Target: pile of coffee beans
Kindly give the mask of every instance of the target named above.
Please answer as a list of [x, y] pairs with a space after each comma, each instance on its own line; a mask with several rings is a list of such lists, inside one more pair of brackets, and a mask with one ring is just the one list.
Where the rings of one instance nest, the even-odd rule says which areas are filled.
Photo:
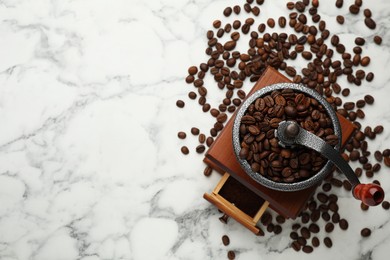
[[[355, 124], [357, 131], [346, 145], [342, 155], [345, 160], [359, 162], [359, 166], [355, 168], [355, 174], [359, 177], [364, 175], [368, 178], [375, 178], [383, 165], [390, 167], [390, 149], [369, 151], [369, 142], [385, 131], [381, 125], [363, 125], [358, 121], [366, 117], [363, 109], [369, 109], [374, 102], [374, 96], [366, 95], [353, 102], [343, 102], [342, 98], [349, 96], [353, 88], [374, 80], [375, 76], [370, 69], [371, 58], [364, 53], [366, 42], [371, 41], [380, 46], [382, 38], [377, 35], [371, 38], [356, 37], [352, 51], [347, 49], [338, 35], [331, 32], [327, 25], [327, 21], [318, 13], [321, 8], [319, 0], [305, 0], [286, 3], [286, 16], [261, 19], [263, 0], [248, 0], [242, 5], [228, 6], [222, 11], [222, 15], [228, 17], [236, 16], [235, 21], [225, 23], [221, 18], [214, 21], [206, 33], [207, 46], [205, 52], [208, 57], [203, 63], [189, 67], [185, 81], [195, 88], [188, 93], [188, 101], [197, 101], [201, 110], [216, 119], [209, 131], [190, 132], [200, 143], [193, 149], [198, 153], [202, 154], [210, 147], [230, 117], [242, 103], [252, 86], [251, 82], [256, 82], [266, 67], [270, 66], [289, 76], [293, 82], [303, 84], [321, 94], [335, 110]], [[286, 226], [288, 222], [281, 223], [282, 217], [277, 218], [274, 224], [271, 217], [263, 223], [266, 230], [278, 235], [283, 228], [291, 229], [292, 248], [308, 253], [323, 243], [327, 247], [332, 247], [332, 240], [326, 234], [325, 226], [321, 226], [316, 222], [321, 218], [335, 227], [328, 225], [327, 229], [330, 233], [338, 226], [343, 230], [348, 229], [348, 222], [338, 214], [337, 194], [331, 190], [343, 188], [349, 192], [353, 186], [347, 181], [340, 181], [338, 173], [334, 172], [324, 180], [321, 191], [308, 202], [307, 207], [292, 226]], [[362, 9], [363, 0], [356, 0], [348, 9], [355, 19], [361, 17], [368, 29], [374, 29], [378, 26], [370, 9]], [[298, 59], [306, 61], [306, 67], [299, 71], [289, 62]], [[235, 50], [238, 42], [246, 39], [248, 43], [248, 50], [243, 52]], [[336, 17], [338, 23], [348, 27], [348, 17], [341, 15]], [[208, 89], [214, 87], [221, 89], [219, 96], [211, 98]], [[204, 81], [205, 77], [213, 77], [215, 84], [206, 86]], [[365, 238], [371, 234], [370, 229], [362, 228], [361, 235]], [[344, 0], [335, 0], [335, 8], [342, 8]], [[181, 146], [182, 154], [189, 154], [191, 149], [186, 146]], [[282, 31], [286, 27], [291, 27], [294, 33], [277, 32], [272, 30]], [[182, 130], [177, 136], [184, 141], [188, 135]], [[185, 101], [178, 99], [177, 107], [185, 109]], [[203, 174], [210, 176], [213, 170], [207, 166]], [[389, 204], [386, 200], [382, 205], [385, 210], [389, 210]], [[347, 84], [341, 85], [339, 78], [346, 78]], [[320, 229], [325, 230], [325, 236], [317, 236]], [[228, 257], [232, 260], [235, 256], [233, 251], [229, 251]], [[219, 100], [218, 104], [212, 104], [211, 100]], [[242, 19], [242, 12], [248, 17]], [[272, 212], [262, 217], [272, 216]], [[354, 235], [360, 231], [351, 231]], [[224, 223], [228, 217], [223, 216]]]
[[250, 105], [241, 120], [240, 133], [241, 149], [239, 155], [241, 159], [247, 160], [250, 165], [252, 170], [273, 181], [289, 183], [304, 180], [316, 174], [325, 164], [327, 160], [319, 154], [313, 150], [300, 146], [293, 148], [284, 148], [279, 145], [279, 140], [275, 135], [275, 131], [278, 127], [280, 122], [287, 120], [297, 122], [304, 129], [318, 136], [328, 143], [333, 146], [338, 143], [338, 138], [334, 133], [331, 120], [323, 106], [317, 100], [302, 93], [289, 89], [285, 89], [280, 91], [276, 90], [271, 93], [258, 98]]

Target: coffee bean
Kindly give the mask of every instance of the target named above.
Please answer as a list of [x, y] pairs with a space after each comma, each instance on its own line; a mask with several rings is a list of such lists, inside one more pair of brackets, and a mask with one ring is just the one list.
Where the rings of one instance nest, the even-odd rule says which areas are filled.
[[323, 191], [327, 192], [331, 190], [332, 187], [330, 183], [324, 183], [322, 186]]
[[309, 239], [311, 235], [309, 229], [305, 227], [302, 227], [300, 231], [303, 238], [308, 239]]
[[279, 16], [278, 23], [281, 28], [285, 28], [286, 24], [286, 18], [282, 16], [280, 18]]
[[291, 245], [292, 248], [296, 251], [300, 251], [301, 247], [301, 245], [296, 241], [294, 241]]
[[313, 247], [309, 246], [308, 247], [307, 245], [303, 247], [302, 250], [302, 251], [306, 253], [310, 253], [313, 252]]
[[336, 17], [336, 21], [340, 24], [344, 24], [345, 21], [344, 16], [340, 15], [337, 15]]
[[343, 5], [343, 0], [336, 0], [336, 3], [335, 4], [337, 8], [341, 8]]
[[294, 240], [295, 240], [299, 237], [297, 233], [295, 232], [291, 232], [290, 234], [290, 238]]
[[207, 137], [206, 141], [206, 145], [209, 147], [213, 144], [214, 140], [212, 137]]
[[362, 58], [360, 62], [361, 65], [365, 67], [366, 66], [368, 66], [370, 62], [370, 58], [367, 56], [366, 56]]
[[289, 10], [291, 10], [295, 7], [295, 3], [293, 2], [287, 2], [287, 4], [286, 5]]
[[390, 207], [390, 203], [387, 201], [383, 201], [382, 204], [383, 209], [388, 210]]
[[297, 241], [301, 246], [305, 246], [307, 243], [306, 239], [302, 237], [298, 237]]
[[226, 7], [223, 12], [224, 16], [229, 17], [231, 15], [232, 11], [233, 11], [231, 7]]
[[383, 149], [382, 155], [386, 157], [389, 157], [390, 155], [390, 149], [385, 149], [384, 151]]
[[362, 202], [361, 201], [360, 208], [361, 206], [361, 210], [366, 211], [369, 209], [369, 206], [368, 206]]
[[324, 239], [324, 243], [326, 247], [331, 248], [333, 244], [331, 239], [329, 237], [325, 237]]
[[329, 221], [330, 219], [331, 218], [329, 213], [327, 212], [323, 212], [321, 215], [322, 219], [325, 221]]
[[344, 180], [343, 182], [343, 186], [345, 190], [350, 191], [352, 190], [352, 185], [348, 180]]
[[206, 140], [206, 136], [204, 134], [200, 134], [198, 137], [198, 139], [199, 143], [203, 144]]
[[177, 100], [176, 105], [177, 107], [182, 108], [186, 105], [185, 104], [184, 101], [180, 100]]
[[282, 231], [282, 227], [279, 225], [275, 225], [274, 229], [274, 233], [276, 234], [280, 234]]
[[375, 29], [376, 27], [376, 22], [371, 18], [365, 18], [364, 22], [367, 27], [371, 29]]
[[198, 145], [196, 148], [196, 152], [199, 153], [203, 153], [205, 150], [205, 146], [203, 145]]
[[313, 237], [312, 240], [312, 246], [314, 247], [318, 247], [320, 245], [320, 241], [317, 237]]
[[274, 28], [275, 24], [275, 20], [272, 18], [270, 18], [267, 20], [267, 24], [270, 28]]
[[223, 47], [224, 47], [225, 50], [229, 51], [234, 49], [236, 45], [236, 41], [229, 41], [225, 43]]
[[284, 223], [285, 222], [285, 218], [283, 216], [279, 215], [276, 217], [276, 221], [280, 224]]
[[222, 123], [226, 122], [227, 120], [227, 114], [225, 113], [220, 113], [217, 117], [217, 122]]
[[194, 127], [191, 128], [191, 133], [194, 135], [198, 135], [200, 131], [199, 130], [198, 128]]
[[213, 23], [213, 27], [217, 29], [221, 26], [221, 21], [219, 20], [215, 20]]
[[233, 23], [233, 25], [232, 25], [235, 30], [236, 28], [236, 30], [240, 28], [241, 26], [241, 22], [239, 20], [235, 20]]
[[207, 177], [209, 177], [211, 174], [213, 170], [210, 166], [206, 166], [208, 167], [205, 167], [203, 174]]
[[374, 41], [377, 45], [381, 45], [382, 41], [382, 38], [380, 36], [376, 35], [375, 37], [374, 35]]
[[326, 224], [325, 227], [325, 231], [328, 233], [332, 232], [334, 229], [334, 224], [330, 222]]
[[361, 231], [361, 236], [364, 237], [369, 237], [371, 234], [371, 230], [368, 228], [363, 228]]
[[369, 18], [373, 15], [372, 14], [370, 9], [364, 9], [364, 11], [363, 12], [365, 17]]
[[318, 233], [320, 229], [318, 225], [314, 223], [311, 223], [309, 226], [309, 231], [313, 233]]
[[229, 250], [227, 256], [229, 260], [234, 260], [235, 258], [235, 252], [231, 250]]
[[223, 235], [222, 237], [222, 241], [224, 245], [225, 246], [226, 246], [230, 244], [230, 240], [228, 236], [227, 235]]
[[248, 13], [252, 12], [251, 11], [251, 7], [250, 4], [246, 3], [245, 5], [244, 3], [244, 10]]
[[252, 10], [251, 10], [254, 15], [257, 16], [260, 14], [260, 9], [257, 7], [253, 7]]
[[384, 128], [382, 125], [379, 125], [377, 126], [373, 129], [375, 134], [379, 134], [383, 132]]
[[181, 139], [185, 139], [186, 137], [186, 133], [184, 132], [178, 132], [178, 138]]
[[374, 154], [375, 159], [379, 162], [381, 162], [383, 158], [382, 153], [379, 151], [375, 151]]
[[339, 225], [342, 230], [344, 230], [348, 229], [349, 223], [348, 225], [348, 221], [344, 219], [340, 219], [339, 224]]
[[347, 96], [351, 93], [350, 92], [349, 88], [344, 88], [346, 89], [343, 89], [341, 93], [342, 93], [342, 95], [346, 97]]
[[181, 152], [186, 155], [190, 152], [189, 151], [188, 147], [184, 146], [181, 147]]
[[371, 105], [372, 104], [374, 103], [374, 97], [370, 95], [366, 95], [365, 94], [364, 99], [366, 103]]
[[354, 14], [358, 14], [360, 10], [359, 6], [355, 5], [351, 5], [349, 8], [350, 13]]

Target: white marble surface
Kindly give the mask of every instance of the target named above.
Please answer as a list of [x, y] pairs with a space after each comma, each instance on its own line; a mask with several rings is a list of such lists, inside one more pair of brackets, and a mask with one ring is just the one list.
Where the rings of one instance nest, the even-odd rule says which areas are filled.
[[[387, 259], [390, 242], [390, 212], [378, 207], [363, 213], [348, 193], [340, 191], [340, 212], [351, 224], [347, 231], [336, 230], [330, 235], [334, 243], [332, 249], [321, 247], [309, 255], [298, 253], [289, 248], [289, 230], [284, 230], [281, 236], [256, 237], [232, 220], [225, 226], [218, 221], [218, 211], [202, 198], [203, 193], [212, 190], [220, 177], [214, 173], [209, 179], [203, 176], [202, 156], [194, 153], [195, 139], [178, 140], [176, 135], [179, 130], [188, 131], [194, 124], [207, 133], [213, 122], [210, 116], [206, 116], [194, 102], [189, 102], [186, 94], [190, 88], [183, 82], [188, 66], [205, 61], [206, 33], [215, 17], [230, 22], [233, 18], [223, 19], [222, 10], [227, 7], [244, 1], [180, 0], [123, 1], [93, 0], [65, 1], [47, 0], [2, 0], [0, 6], [0, 260], [29, 259], [39, 260], [68, 259], [92, 260], [111, 259], [225, 259], [228, 249], [236, 250], [238, 259]], [[390, 81], [388, 70], [390, 63], [390, 2], [385, 0], [377, 0], [371, 8], [378, 25], [375, 31], [368, 30], [361, 21], [348, 14], [349, 0], [340, 11], [334, 7], [334, 1], [320, 1], [320, 13], [327, 22], [332, 33], [338, 33], [349, 50], [356, 35], [365, 36], [368, 42], [362, 50], [373, 58], [369, 68], [376, 76], [373, 82], [352, 90], [350, 99], [355, 100], [370, 92], [376, 99], [375, 105], [364, 110], [368, 119], [363, 124], [383, 124], [387, 130], [369, 145], [372, 151], [390, 147], [390, 108], [388, 104]], [[270, 16], [286, 15], [285, 1], [266, 1], [259, 19], [262, 23]], [[390, 195], [390, 175], [388, 169], [383, 169], [378, 177], [386, 191]], [[360, 229], [365, 226], [372, 228], [372, 236], [366, 239], [360, 238]], [[335, 23], [335, 15], [346, 14], [347, 22], [343, 27]], [[377, 32], [384, 37], [382, 46], [373, 45], [372, 38]], [[176, 109], [175, 101], [181, 97], [187, 102], [185, 110]], [[225, 248], [220, 240], [223, 233], [231, 237], [231, 245]], [[192, 149], [188, 157], [181, 154], [179, 148], [183, 143]], [[244, 89], [251, 89], [250, 82]], [[215, 104], [222, 96], [215, 97]], [[296, 62], [298, 68], [304, 63]]]

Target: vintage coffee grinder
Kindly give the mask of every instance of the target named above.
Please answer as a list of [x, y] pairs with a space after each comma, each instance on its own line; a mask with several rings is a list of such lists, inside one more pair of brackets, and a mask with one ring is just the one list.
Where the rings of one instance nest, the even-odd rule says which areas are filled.
[[[225, 127], [223, 131], [206, 154], [205, 162], [218, 171], [225, 174], [211, 194], [205, 193], [203, 197], [215, 205], [228, 216], [232, 217], [259, 236], [263, 234], [258, 224], [261, 216], [268, 206], [287, 218], [295, 218], [300, 212], [319, 184], [332, 170], [336, 166], [347, 178], [352, 185], [352, 195], [368, 206], [376, 206], [384, 200], [384, 190], [377, 184], [361, 184], [354, 172], [345, 160], [340, 156], [340, 150], [355, 130], [354, 125], [334, 111], [330, 104], [318, 93], [302, 85], [290, 83], [286, 78], [272, 68], [268, 68], [259, 80], [248, 97]], [[339, 138], [337, 145], [333, 147], [315, 135], [302, 128], [296, 122], [287, 120], [280, 122], [274, 134], [279, 141], [279, 145], [288, 149], [293, 149], [299, 146], [314, 150], [319, 153], [328, 160], [324, 166], [311, 177], [298, 182], [286, 183], [273, 181], [254, 171], [246, 160], [239, 157], [240, 145], [239, 130], [242, 118], [249, 106], [258, 98], [277, 90], [281, 90], [286, 88], [303, 93], [318, 101], [325, 109], [332, 122], [334, 132]], [[249, 205], [253, 205], [253, 210]]]

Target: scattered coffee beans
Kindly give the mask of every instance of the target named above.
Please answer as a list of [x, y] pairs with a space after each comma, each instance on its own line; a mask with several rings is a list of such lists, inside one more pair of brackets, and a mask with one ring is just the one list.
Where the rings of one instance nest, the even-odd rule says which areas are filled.
[[228, 236], [227, 235], [223, 235], [222, 237], [222, 241], [225, 246], [229, 245], [230, 244], [230, 240]]
[[361, 231], [361, 236], [364, 237], [369, 237], [371, 234], [371, 230], [368, 228], [363, 228]]

